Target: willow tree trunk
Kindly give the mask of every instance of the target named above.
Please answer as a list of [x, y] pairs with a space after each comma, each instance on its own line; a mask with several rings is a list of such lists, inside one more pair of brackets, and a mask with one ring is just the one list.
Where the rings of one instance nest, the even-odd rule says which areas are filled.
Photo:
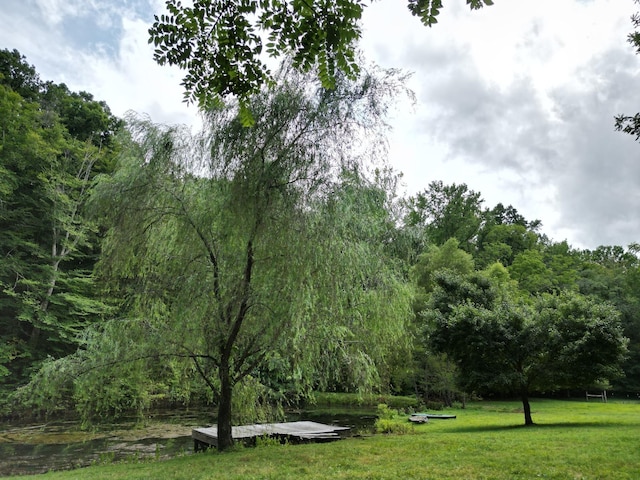
[[220, 399], [218, 407], [217, 428], [218, 442], [217, 447], [220, 452], [227, 449], [233, 444], [231, 419], [232, 405], [232, 383], [230, 375], [229, 362], [227, 360], [222, 362], [219, 369], [219, 378], [221, 386], [220, 395]]

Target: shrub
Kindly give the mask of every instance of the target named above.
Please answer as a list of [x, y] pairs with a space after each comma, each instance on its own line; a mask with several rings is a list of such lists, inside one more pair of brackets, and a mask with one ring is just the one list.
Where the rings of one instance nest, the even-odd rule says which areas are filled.
[[375, 423], [375, 429], [377, 433], [394, 434], [405, 434], [413, 432], [413, 426], [408, 422], [406, 417], [398, 412], [397, 410], [389, 408], [387, 404], [379, 404], [377, 408], [377, 415], [378, 417]]

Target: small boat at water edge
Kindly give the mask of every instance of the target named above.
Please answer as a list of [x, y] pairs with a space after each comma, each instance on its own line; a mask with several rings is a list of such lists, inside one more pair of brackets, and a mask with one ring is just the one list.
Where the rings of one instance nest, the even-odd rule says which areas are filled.
[[409, 421], [416, 423], [427, 423], [431, 419], [455, 419], [457, 415], [443, 414], [419, 413], [410, 414]]

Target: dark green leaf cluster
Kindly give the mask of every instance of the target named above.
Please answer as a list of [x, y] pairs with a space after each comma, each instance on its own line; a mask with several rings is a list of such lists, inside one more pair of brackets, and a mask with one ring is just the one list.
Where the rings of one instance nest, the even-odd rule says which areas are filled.
[[[419, 17], [423, 24], [430, 27], [438, 22], [438, 16], [443, 5], [441, 0], [409, 0], [408, 8], [414, 16]], [[493, 0], [465, 0], [472, 10], [476, 10], [481, 8], [485, 5], [493, 5]]]
[[255, 60], [262, 52], [262, 42], [249, 18], [256, 14], [257, 2], [250, 0], [242, 0], [237, 2], [196, 0], [191, 7], [183, 6], [181, 1], [166, 1], [167, 15], [155, 16], [155, 21], [150, 30], [151, 40], [156, 48], [154, 58], [160, 64], [177, 65], [186, 70], [187, 74], [183, 80], [186, 100], [199, 102], [204, 105], [209, 103], [208, 92], [214, 92], [218, 95], [224, 96], [232, 93], [244, 98], [261, 87], [270, 74], [265, 65]]
[[479, 292], [490, 292], [495, 286], [486, 291], [487, 279], [438, 276], [432, 304], [437, 313], [430, 340], [436, 349], [447, 353], [458, 364], [462, 382], [468, 391], [497, 392], [525, 395], [535, 392], [587, 387], [594, 382], [603, 379], [616, 379], [620, 374], [620, 365], [625, 355], [627, 342], [620, 324], [620, 313], [611, 305], [573, 293], [540, 296], [532, 303], [526, 303], [511, 295], [486, 295]]
[[[640, 140], [640, 113], [636, 113], [635, 115], [626, 115], [622, 114], [615, 117], [615, 126], [616, 130], [635, 136], [636, 140]], [[637, 30], [628, 35], [628, 42], [636, 49], [636, 54], [640, 54], [640, 32]], [[634, 13], [631, 18], [632, 24], [635, 29], [640, 28], [640, 13]], [[640, 4], [640, 0], [634, 0], [636, 4]]]
[[[260, 56], [264, 52], [273, 57], [290, 56], [296, 68], [307, 72], [318, 64], [318, 74], [324, 87], [332, 87], [337, 68], [352, 77], [359, 71], [355, 59], [355, 43], [362, 33], [358, 24], [364, 5], [360, 0], [297, 0], [293, 1], [273, 0], [196, 0], [192, 6], [184, 6], [179, 0], [169, 0], [165, 3], [169, 14], [157, 15], [150, 31], [150, 42], [156, 47], [154, 57], [159, 64], [178, 65], [187, 72], [183, 80], [185, 99], [206, 106], [220, 96], [235, 95], [244, 100], [271, 81], [271, 72]], [[268, 33], [265, 45], [260, 30]]]
[[[634, 135], [636, 138], [636, 140], [640, 140], [640, 112], [632, 116], [626, 115], [617, 115], [615, 118], [615, 127], [617, 131], [621, 131], [627, 134]], [[638, 40], [640, 44], [640, 35]]]
[[42, 90], [43, 85], [34, 67], [26, 62], [26, 58], [20, 54], [18, 50], [5, 50], [0, 51], [0, 83], [5, 85], [25, 99], [34, 100], [38, 97]]
[[[209, 108], [219, 102], [221, 97], [233, 95], [240, 99], [246, 124], [254, 121], [246, 107], [247, 98], [265, 85], [273, 82], [272, 74], [262, 54], [275, 58], [290, 57], [294, 67], [304, 72], [315, 70], [324, 88], [333, 88], [339, 71], [353, 80], [360, 70], [356, 49], [362, 34], [360, 23], [366, 0], [195, 0], [189, 5], [184, 5], [181, 0], [166, 0], [166, 14], [155, 15], [155, 20], [149, 31], [149, 42], [155, 46], [154, 58], [160, 65], [176, 65], [186, 72], [182, 82], [185, 101], [198, 103], [202, 107]], [[435, 23], [442, 4], [440, 0], [409, 0], [409, 10], [427, 25]], [[492, 0], [467, 0], [467, 4], [473, 9], [492, 4]]]

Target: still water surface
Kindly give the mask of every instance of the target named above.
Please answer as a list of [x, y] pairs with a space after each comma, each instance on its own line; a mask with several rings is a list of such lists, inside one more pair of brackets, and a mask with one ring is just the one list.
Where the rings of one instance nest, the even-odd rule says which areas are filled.
[[[63, 421], [32, 425], [18, 425], [0, 424], [0, 477], [15, 475], [43, 473], [52, 470], [62, 470], [118, 461], [134, 461], [151, 458], [164, 459], [193, 453], [192, 429], [216, 423], [204, 413], [157, 412], [141, 426], [139, 422], [131, 421], [114, 424], [92, 431], [83, 431], [77, 422]], [[351, 427], [353, 433], [360, 433], [371, 429], [375, 420], [374, 411], [358, 409], [346, 410], [336, 410], [308, 411], [292, 413], [287, 416], [287, 421], [308, 420], [329, 424]]]

